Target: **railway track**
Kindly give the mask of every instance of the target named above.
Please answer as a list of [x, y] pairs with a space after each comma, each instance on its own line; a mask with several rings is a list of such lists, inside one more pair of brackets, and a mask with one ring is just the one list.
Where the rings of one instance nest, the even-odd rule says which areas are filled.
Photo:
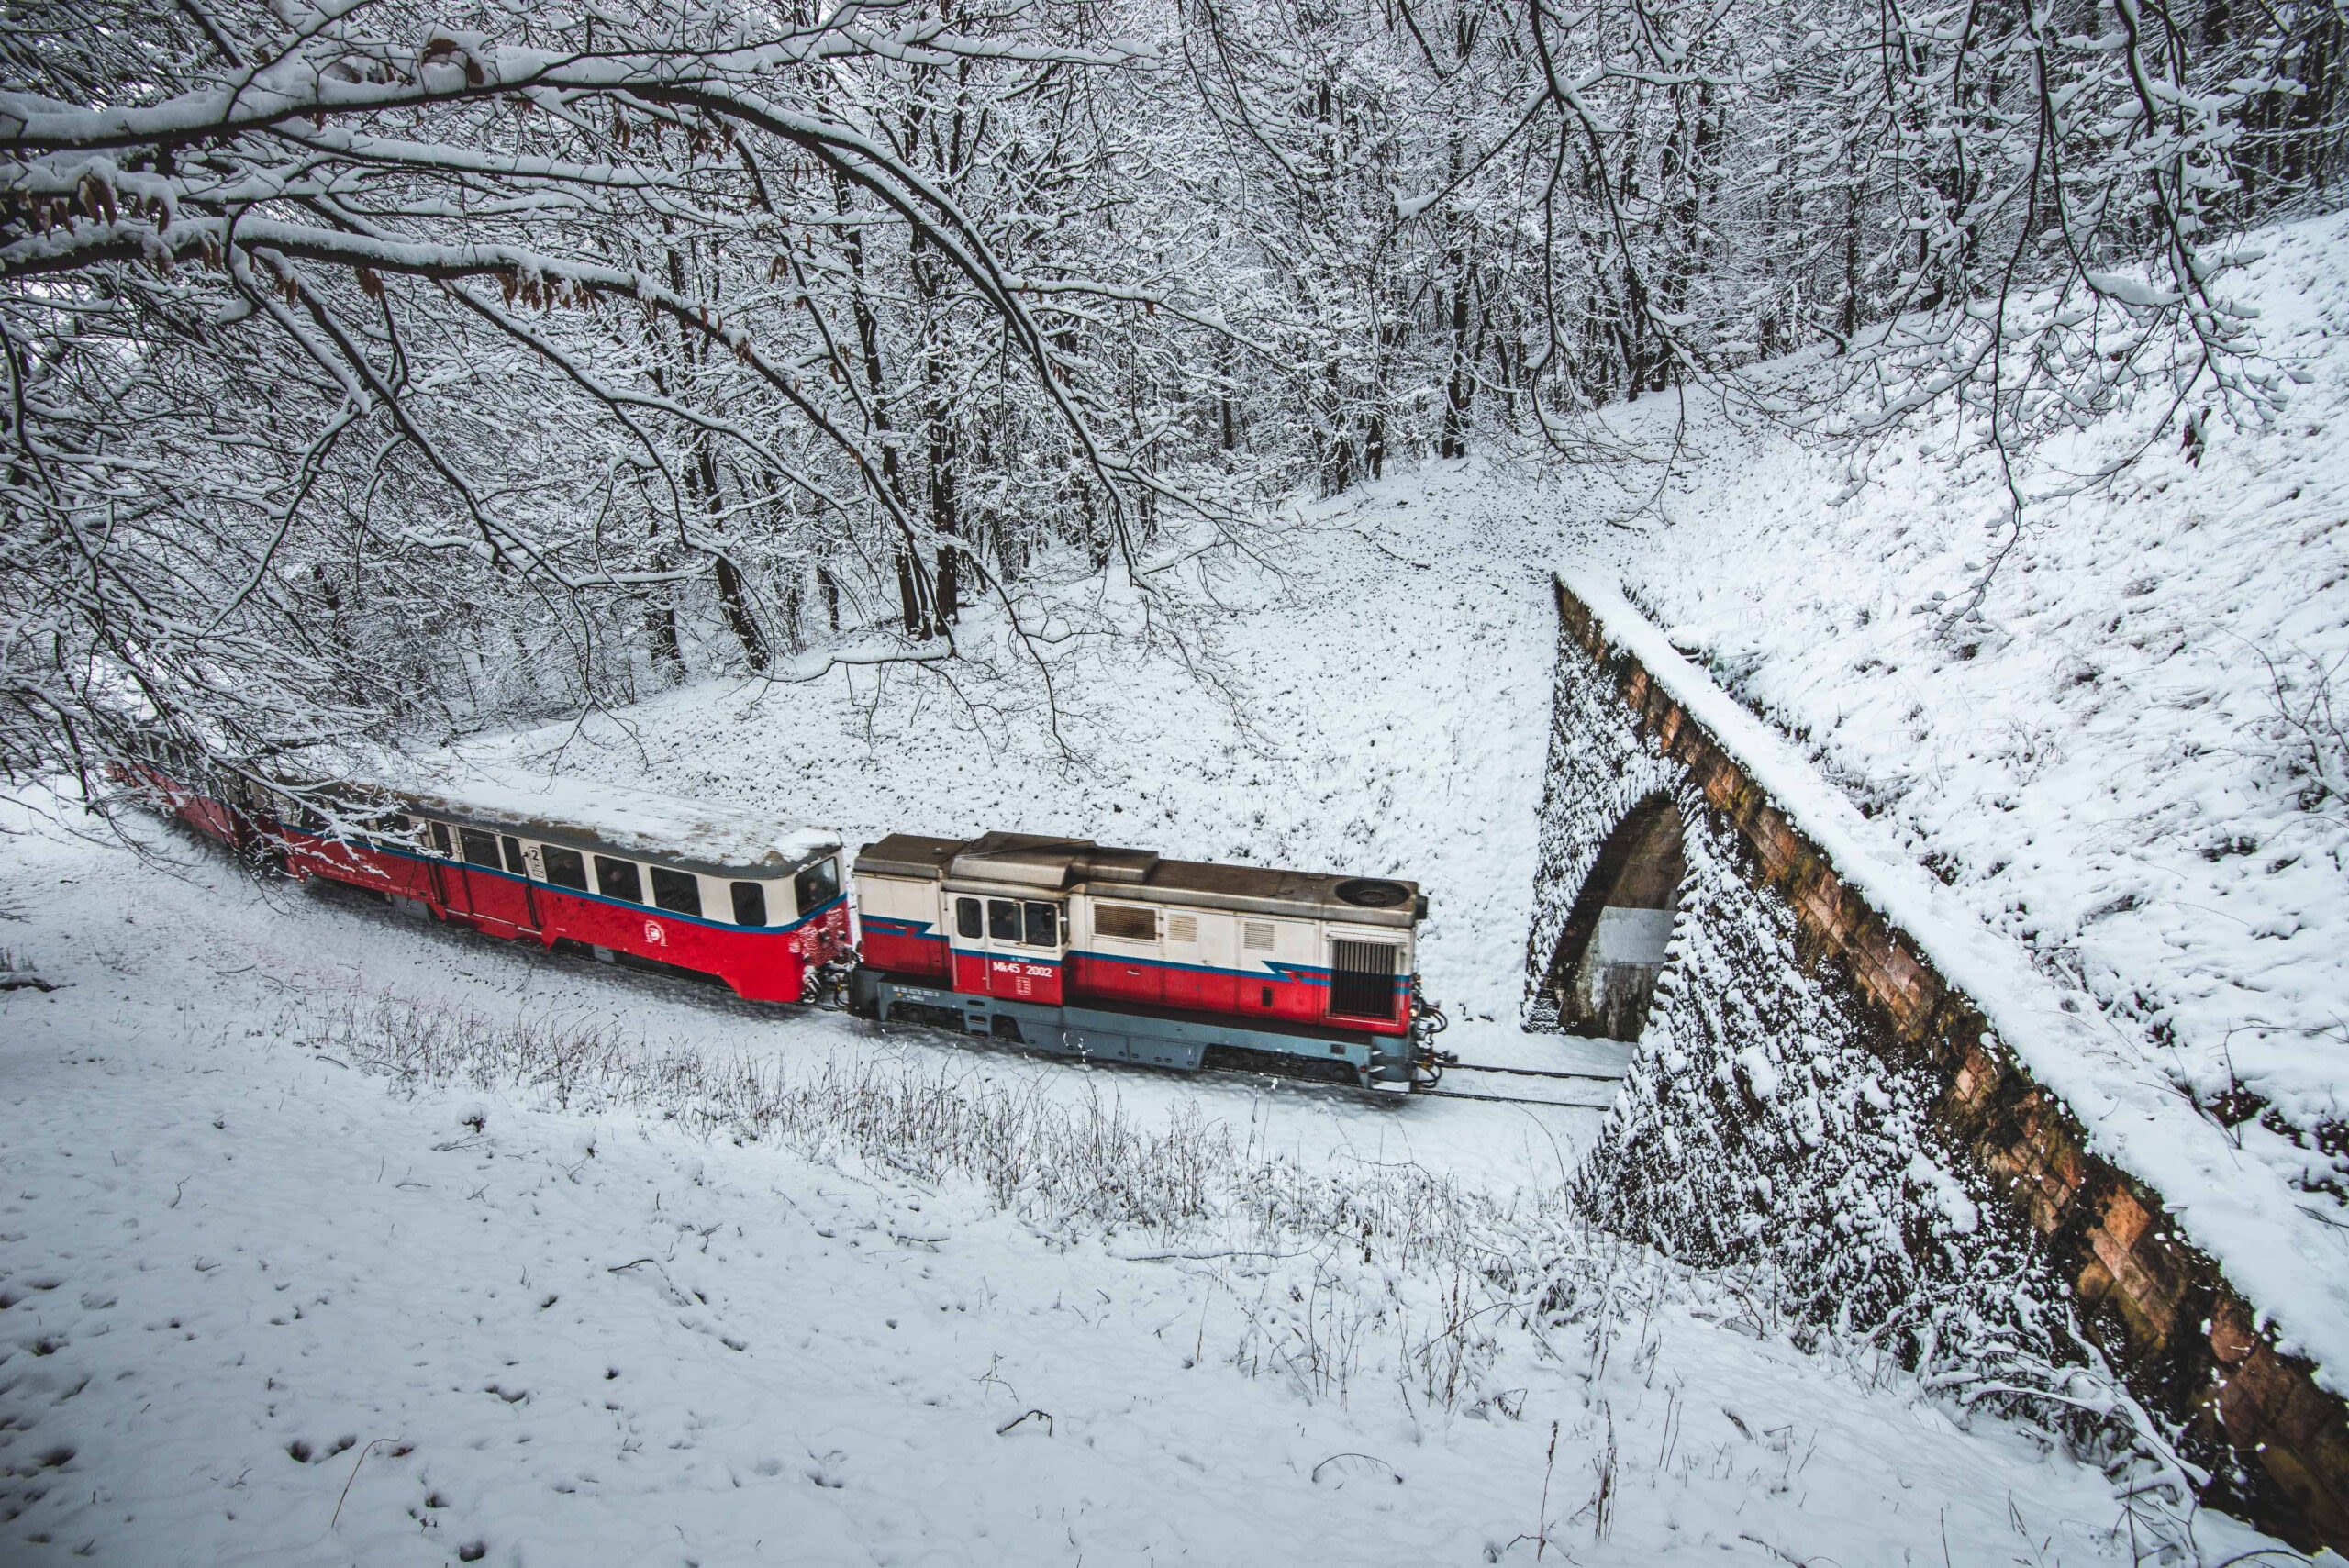
[[1414, 1090], [1414, 1097], [1448, 1098], [1553, 1108], [1603, 1111], [1612, 1108], [1612, 1101], [1591, 1102], [1489, 1095], [1464, 1091], [1436, 1088]]
[[[1546, 1099], [1534, 1096], [1480, 1093], [1474, 1090], [1439, 1087], [1417, 1090], [1416, 1094], [1434, 1097], [1585, 1110], [1605, 1110], [1612, 1107], [1612, 1095], [1604, 1100]], [[1621, 1074], [1559, 1071], [1470, 1063], [1453, 1063], [1444, 1069], [1447, 1079], [1456, 1073], [1482, 1073], [1549, 1080], [1612, 1084], [1620, 1083]]]
[[[1613, 1099], [1547, 1099], [1531, 1095], [1500, 1095], [1459, 1088], [1434, 1087], [1413, 1090], [1414, 1097], [1431, 1097], [1566, 1109], [1604, 1111], [1612, 1107]], [[1623, 1074], [1554, 1070], [1462, 1062], [1446, 1065], [1445, 1077], [1459, 1073], [1487, 1074], [1550, 1081], [1613, 1084], [1620, 1082]], [[1205, 1066], [1198, 1070], [1202, 1077], [1276, 1079], [1289, 1082], [1327, 1084], [1332, 1086], [1353, 1086], [1352, 1075], [1318, 1077], [1301, 1073], [1267, 1071], [1268, 1063], [1259, 1062], [1246, 1066]], [[939, 1034], [965, 1048], [1003, 1049], [1017, 1054], [1034, 1054], [1027, 1046], [981, 1038], [975, 1041], [956, 1030], [923, 1026], [909, 1026], [922, 1032]]]
[[1505, 1074], [1551, 1079], [1574, 1079], [1607, 1082], [1620, 1082], [1624, 1075], [1620, 1073], [1581, 1073], [1469, 1063], [1449, 1063], [1445, 1072], [1469, 1072]]

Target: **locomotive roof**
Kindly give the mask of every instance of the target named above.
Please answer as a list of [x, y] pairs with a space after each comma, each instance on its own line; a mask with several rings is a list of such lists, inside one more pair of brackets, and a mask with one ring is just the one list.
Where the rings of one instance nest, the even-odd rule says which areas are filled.
[[[1090, 840], [994, 832], [968, 841], [897, 833], [863, 847], [855, 869], [872, 874], [1060, 891], [1080, 887], [1097, 896], [1380, 925], [1409, 926], [1419, 917], [1419, 886], [1414, 883], [1228, 864], [1165, 860], [1152, 851], [1098, 845]], [[1340, 894], [1372, 886], [1395, 901], [1380, 906]]]
[[715, 874], [741, 873], [774, 875], [792, 872], [817, 856], [841, 848], [841, 838], [830, 830], [792, 827], [751, 812], [569, 776], [552, 776], [469, 762], [445, 774], [402, 769], [384, 786], [422, 811], [507, 828], [535, 839], [589, 845]]

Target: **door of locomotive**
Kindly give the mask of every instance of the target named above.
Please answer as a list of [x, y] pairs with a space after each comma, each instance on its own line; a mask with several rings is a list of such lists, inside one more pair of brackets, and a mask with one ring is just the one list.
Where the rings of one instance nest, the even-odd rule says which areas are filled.
[[953, 973], [956, 990], [1049, 1006], [1060, 1006], [1066, 923], [1064, 901], [953, 894]]

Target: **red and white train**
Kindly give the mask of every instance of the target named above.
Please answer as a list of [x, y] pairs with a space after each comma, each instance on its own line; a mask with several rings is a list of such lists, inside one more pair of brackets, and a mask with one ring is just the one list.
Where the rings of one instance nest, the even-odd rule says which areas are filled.
[[128, 781], [205, 834], [273, 861], [295, 878], [321, 878], [378, 893], [397, 906], [505, 939], [581, 944], [607, 960], [625, 957], [718, 977], [746, 999], [800, 1003], [841, 995], [854, 1011], [879, 1019], [931, 1025], [1087, 1058], [1186, 1069], [1213, 1065], [1276, 1065], [1394, 1091], [1432, 1084], [1446, 1059], [1431, 1044], [1444, 1018], [1419, 994], [1414, 944], [1428, 902], [1412, 883], [1175, 861], [1085, 840], [996, 832], [967, 841], [896, 834], [864, 847], [854, 861], [854, 926], [836, 834], [783, 828], [742, 813], [634, 790], [468, 769], [462, 779], [417, 784], [296, 783], [208, 760], [166, 741]]

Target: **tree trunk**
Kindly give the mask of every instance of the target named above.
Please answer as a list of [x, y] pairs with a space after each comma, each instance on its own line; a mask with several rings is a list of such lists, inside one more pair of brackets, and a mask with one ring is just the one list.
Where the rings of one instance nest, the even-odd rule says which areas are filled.
[[819, 595], [823, 603], [829, 631], [836, 634], [841, 630], [841, 594], [837, 581], [826, 567], [819, 566], [815, 569]]
[[[1448, 217], [1445, 264], [1449, 278], [1451, 359], [1445, 406], [1440, 428], [1438, 449], [1440, 458], [1455, 459], [1466, 456], [1473, 390], [1472, 369], [1474, 361], [1469, 350], [1471, 278], [1465, 242], [1459, 216], [1455, 210]], [[1463, 155], [1460, 141], [1453, 139], [1450, 156], [1450, 177], [1458, 179]]]
[[[753, 673], [764, 673], [771, 664], [771, 653], [767, 640], [750, 607], [740, 571], [727, 555], [719, 553], [715, 556], [715, 574], [718, 596], [724, 616], [743, 649], [747, 663]], [[693, 487], [697, 489], [713, 535], [719, 531], [723, 499], [715, 452], [706, 431], [696, 437], [696, 459], [692, 473]]]
[[748, 605], [740, 574], [729, 557], [721, 554], [715, 558], [716, 584], [720, 605], [730, 628], [741, 644], [751, 671], [764, 673], [770, 666], [771, 655], [767, 641]]
[[671, 684], [682, 684], [686, 674], [674, 605], [668, 595], [667, 585], [654, 588], [655, 598], [646, 610], [646, 624], [650, 639], [654, 673]]

